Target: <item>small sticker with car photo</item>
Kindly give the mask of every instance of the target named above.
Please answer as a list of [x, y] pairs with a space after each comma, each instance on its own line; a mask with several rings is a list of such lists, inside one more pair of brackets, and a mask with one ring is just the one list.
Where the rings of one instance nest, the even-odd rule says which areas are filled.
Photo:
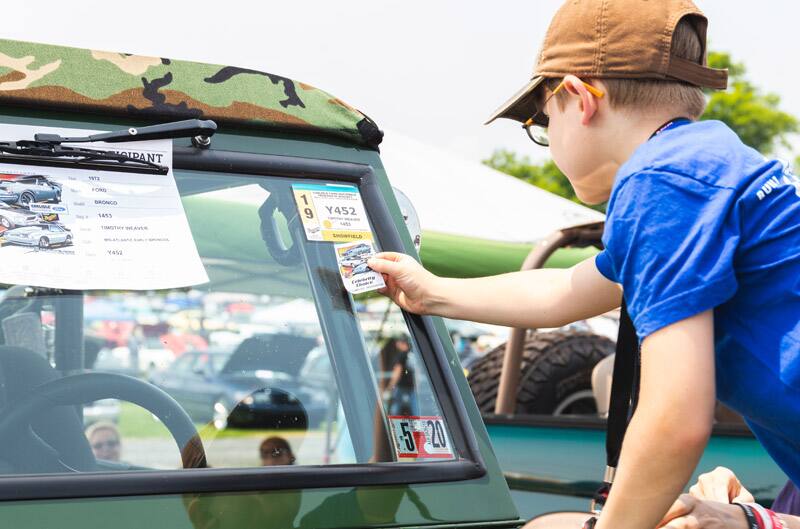
[[347, 291], [354, 294], [382, 289], [385, 285], [382, 275], [374, 271], [368, 266], [367, 262], [376, 252], [371, 242], [363, 241], [338, 244], [334, 245], [340, 273]]

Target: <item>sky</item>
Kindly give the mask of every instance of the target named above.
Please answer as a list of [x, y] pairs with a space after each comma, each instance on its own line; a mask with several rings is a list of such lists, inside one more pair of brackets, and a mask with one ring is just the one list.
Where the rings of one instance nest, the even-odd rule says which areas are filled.
[[[398, 133], [476, 161], [486, 158], [497, 148], [506, 148], [541, 160], [548, 152], [531, 143], [518, 123], [502, 119], [489, 126], [481, 125], [490, 113], [529, 79], [537, 51], [551, 17], [562, 0], [503, 0], [495, 2], [471, 0], [354, 0], [286, 2], [233, 0], [205, 2], [137, 0], [134, 4], [89, 0], [65, 4], [62, 0], [38, 0], [34, 2], [8, 2], [3, 5], [4, 24], [0, 37], [246, 67], [294, 78], [326, 90], [366, 113], [388, 132], [386, 142]], [[710, 19], [709, 35], [712, 49], [731, 52], [735, 60], [745, 62], [749, 76], [759, 87], [782, 96], [782, 108], [800, 117], [800, 71], [798, 65], [800, 2], [789, 0], [763, 0], [757, 4], [740, 0], [695, 0]]]

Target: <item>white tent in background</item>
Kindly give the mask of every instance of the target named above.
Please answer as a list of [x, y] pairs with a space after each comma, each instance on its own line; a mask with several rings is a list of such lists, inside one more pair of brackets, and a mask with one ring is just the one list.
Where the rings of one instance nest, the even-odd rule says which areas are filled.
[[407, 195], [417, 210], [423, 230], [427, 230], [455, 235], [510, 242], [533, 242], [543, 238], [560, 228], [604, 219], [604, 215], [483, 165], [393, 132], [388, 131], [381, 146], [381, 157], [392, 185]]

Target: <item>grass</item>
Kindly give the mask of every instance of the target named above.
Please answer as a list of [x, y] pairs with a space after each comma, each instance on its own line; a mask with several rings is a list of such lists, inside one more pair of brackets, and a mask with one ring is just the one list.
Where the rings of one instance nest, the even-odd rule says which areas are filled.
[[[156, 420], [150, 412], [139, 406], [128, 402], [121, 402], [120, 414], [118, 424], [122, 439], [167, 438], [172, 437], [167, 429], [160, 421]], [[203, 440], [231, 438], [262, 437], [272, 434], [279, 434], [286, 437], [291, 437], [297, 435], [305, 435], [309, 432], [303, 430], [289, 430], [283, 429], [279, 430], [259, 429], [236, 429], [230, 428], [219, 432], [210, 424], [194, 423]]]

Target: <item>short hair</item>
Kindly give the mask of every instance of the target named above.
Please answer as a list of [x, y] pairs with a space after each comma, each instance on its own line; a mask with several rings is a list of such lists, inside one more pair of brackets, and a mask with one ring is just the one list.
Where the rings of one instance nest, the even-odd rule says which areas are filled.
[[291, 456], [293, 456], [293, 453], [289, 444], [288, 441], [281, 437], [277, 436], [273, 436], [265, 439], [260, 443], [259, 450], [260, 453], [265, 451], [274, 449], [285, 450]]
[[118, 427], [114, 423], [101, 421], [102, 422], [96, 422], [87, 427], [85, 431], [85, 435], [88, 440], [91, 440], [92, 436], [97, 432], [103, 430], [111, 431], [119, 441], [121, 437]]
[[[706, 105], [706, 99], [701, 87], [675, 80], [603, 78], [602, 82], [606, 86], [609, 105], [613, 108], [640, 110], [657, 108], [674, 110], [675, 117], [699, 118], [704, 112]], [[672, 55], [702, 64], [704, 51], [701, 39], [692, 16], [681, 18], [673, 34], [671, 49]], [[555, 95], [560, 108], [562, 108], [568, 96], [564, 91]], [[561, 79], [548, 79], [546, 85], [553, 91]]]

